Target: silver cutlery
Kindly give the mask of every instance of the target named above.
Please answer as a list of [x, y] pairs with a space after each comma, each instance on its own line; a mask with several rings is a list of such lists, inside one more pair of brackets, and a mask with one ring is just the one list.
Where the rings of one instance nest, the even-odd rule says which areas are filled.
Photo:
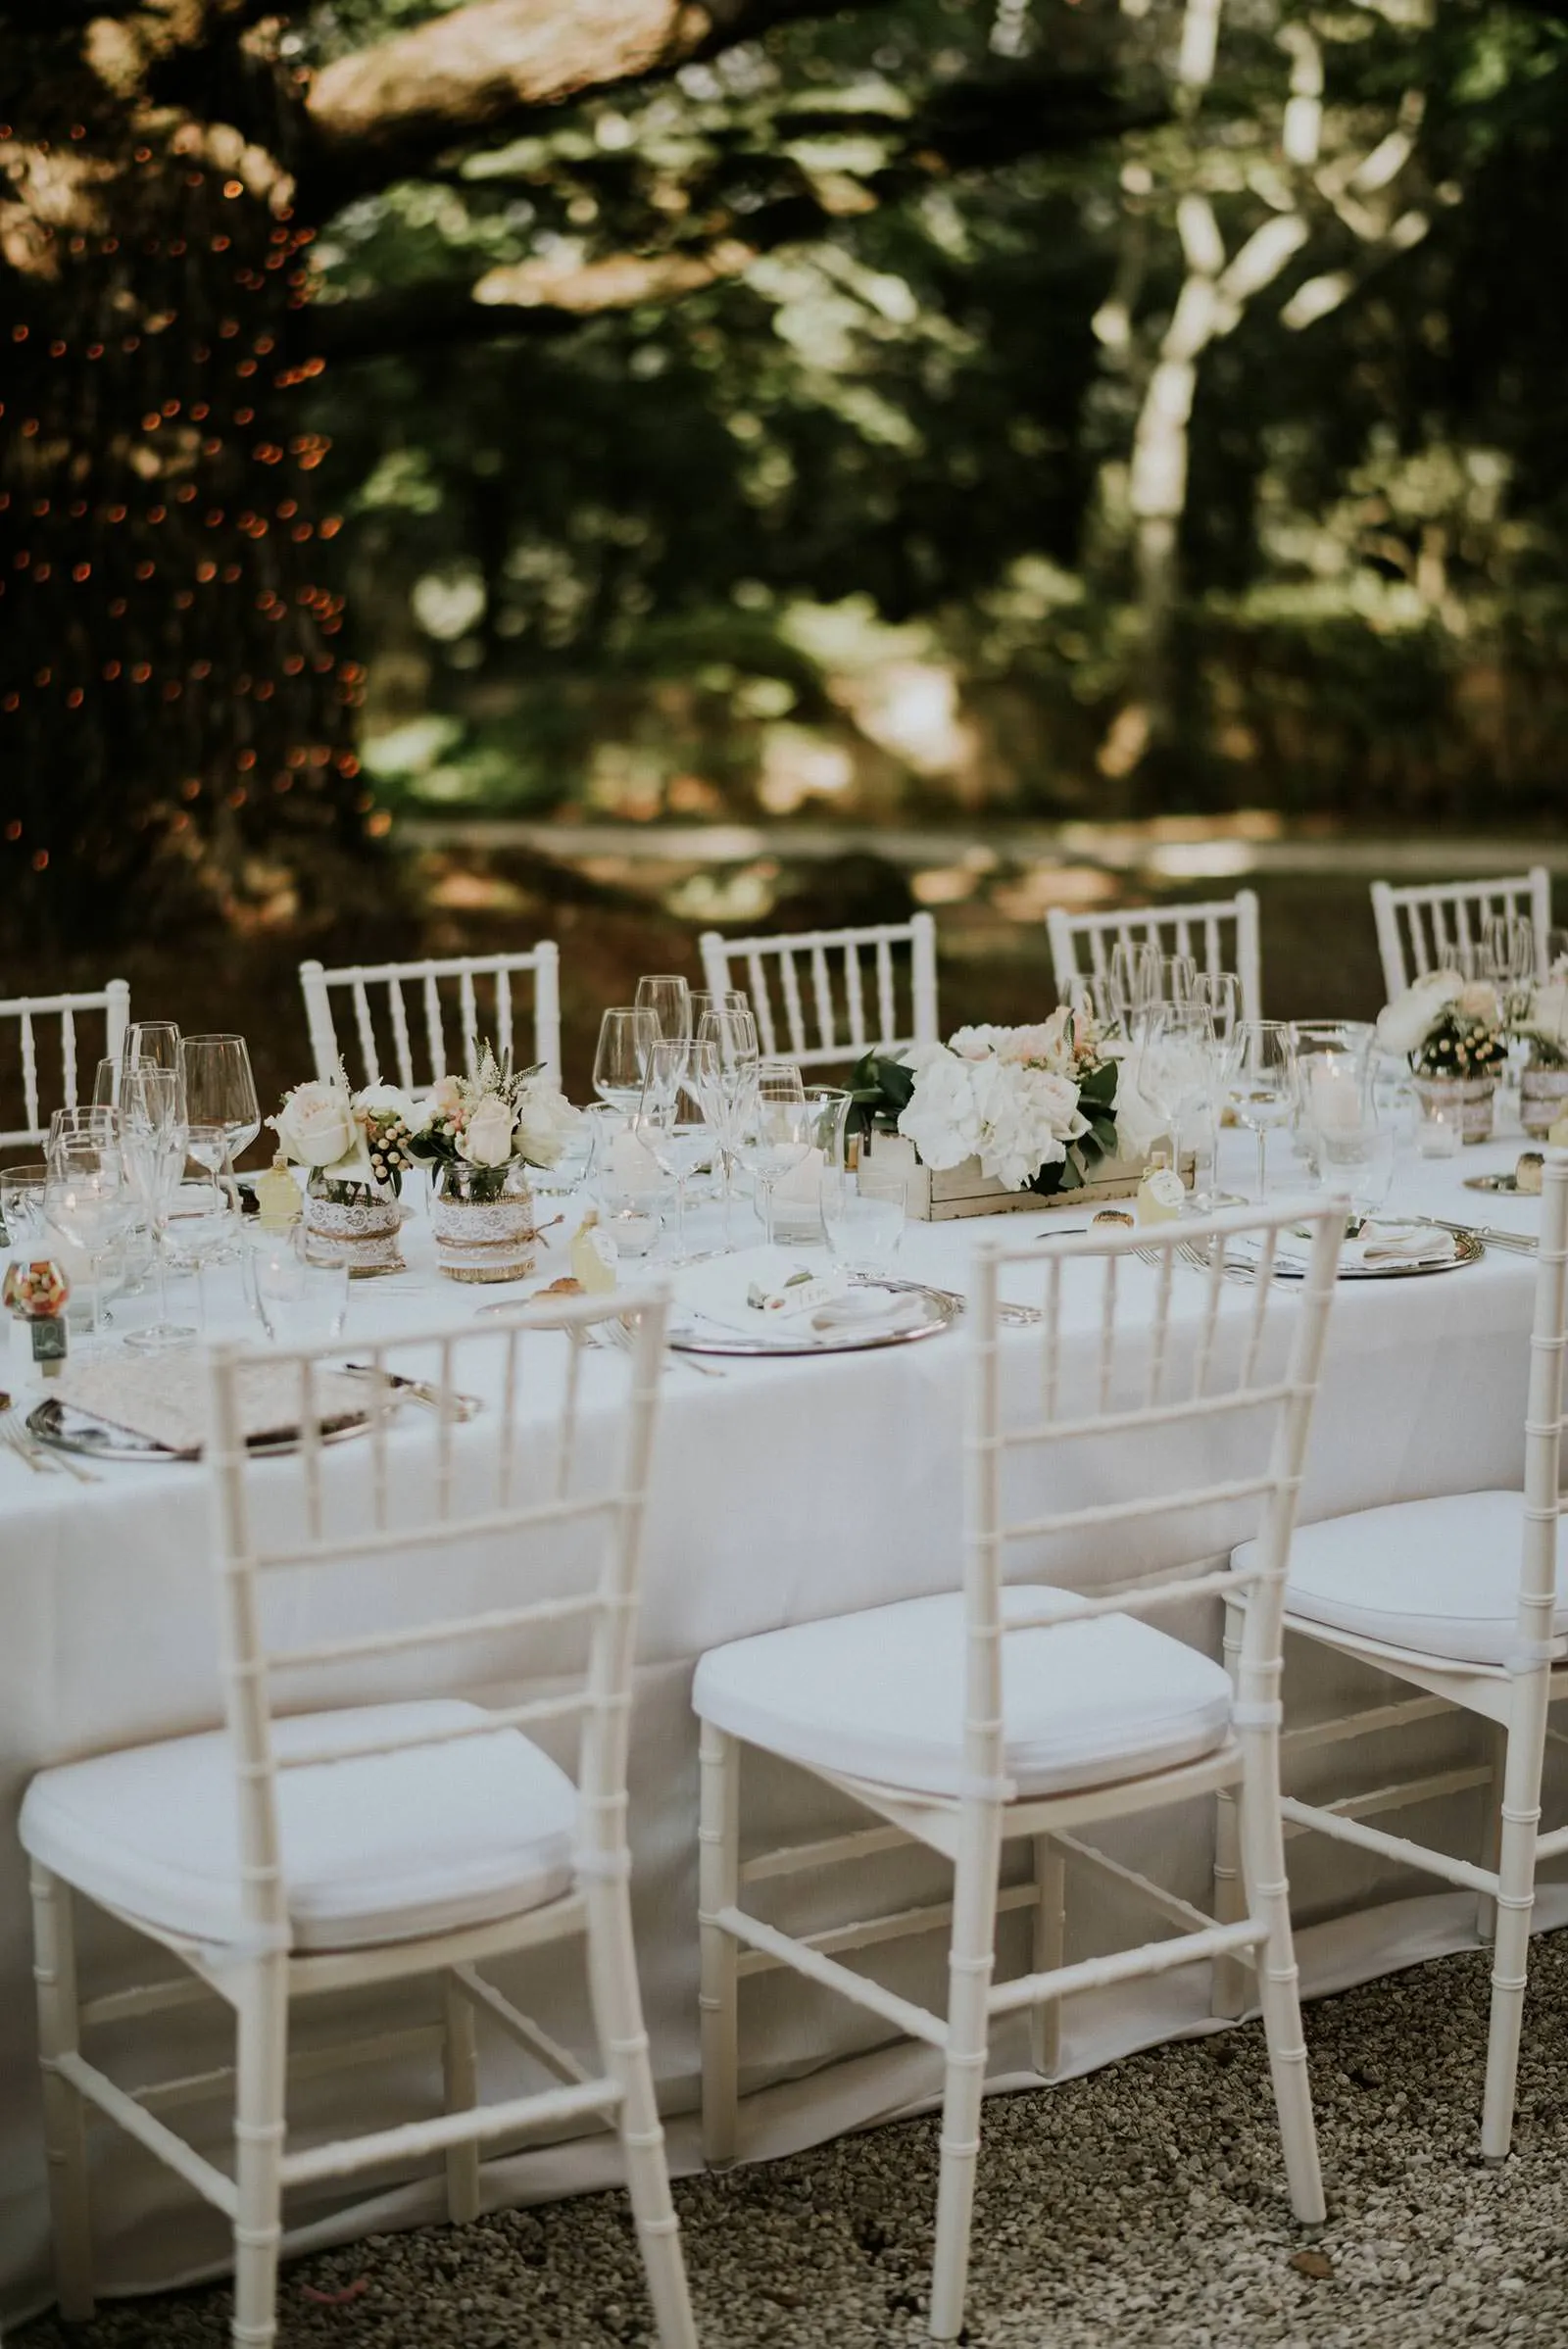
[[1538, 1242], [1531, 1236], [1489, 1227], [1453, 1222], [1428, 1215], [1414, 1215], [1408, 1220], [1457, 1236], [1474, 1239], [1490, 1246], [1535, 1258], [1538, 1251]]
[[95, 1484], [103, 1481], [97, 1473], [66, 1453], [41, 1444], [17, 1417], [14, 1397], [0, 1390], [0, 1440], [37, 1474], [66, 1473], [80, 1483]]
[[358, 1363], [344, 1363], [343, 1368], [346, 1373], [356, 1377], [378, 1380], [388, 1387], [439, 1413], [446, 1412], [454, 1421], [465, 1422], [473, 1418], [484, 1408], [481, 1398], [468, 1395], [455, 1394], [443, 1400], [443, 1391], [435, 1384]]
[[[632, 1333], [619, 1320], [591, 1325], [588, 1334], [592, 1343], [611, 1349], [625, 1352], [631, 1351], [633, 1344]], [[663, 1368], [681, 1367], [698, 1375], [710, 1378], [722, 1378], [727, 1374], [718, 1367], [680, 1350], [666, 1349]]]

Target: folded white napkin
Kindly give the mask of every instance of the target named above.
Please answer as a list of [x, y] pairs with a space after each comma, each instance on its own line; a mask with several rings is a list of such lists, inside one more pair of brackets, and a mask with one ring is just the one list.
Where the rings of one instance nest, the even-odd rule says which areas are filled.
[[919, 1295], [883, 1289], [868, 1283], [851, 1289], [811, 1313], [811, 1330], [824, 1333], [859, 1330], [878, 1333], [915, 1326], [926, 1319], [926, 1302]]
[[[1340, 1260], [1340, 1275], [1355, 1277], [1398, 1264], [1434, 1267], [1452, 1262], [1458, 1251], [1453, 1236], [1443, 1230], [1408, 1222], [1368, 1222], [1356, 1238], [1344, 1241]], [[1280, 1269], [1305, 1273], [1310, 1261], [1311, 1238], [1308, 1232], [1281, 1234], [1274, 1260]], [[1257, 1262], [1261, 1252], [1261, 1244], [1250, 1237], [1231, 1244], [1230, 1254], [1238, 1262]]]
[[[787, 1248], [763, 1246], [683, 1268], [674, 1279], [677, 1323], [697, 1318], [750, 1337], [772, 1335], [794, 1341], [807, 1324], [803, 1316], [825, 1308], [848, 1289], [848, 1278], [818, 1261], [812, 1265]], [[749, 1301], [754, 1292], [766, 1298], [783, 1300], [762, 1310]]]

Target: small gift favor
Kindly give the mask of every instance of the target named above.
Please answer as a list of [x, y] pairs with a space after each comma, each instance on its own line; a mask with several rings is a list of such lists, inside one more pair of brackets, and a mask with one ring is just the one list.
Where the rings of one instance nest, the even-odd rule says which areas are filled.
[[590, 1210], [574, 1235], [569, 1246], [569, 1259], [573, 1276], [585, 1295], [606, 1294], [614, 1290], [617, 1282], [617, 1249], [613, 1236], [600, 1226], [596, 1211]]
[[1180, 1175], [1169, 1165], [1152, 1166], [1144, 1176], [1137, 1195], [1137, 1218], [1140, 1224], [1152, 1224], [1179, 1218], [1183, 1210], [1186, 1194]]

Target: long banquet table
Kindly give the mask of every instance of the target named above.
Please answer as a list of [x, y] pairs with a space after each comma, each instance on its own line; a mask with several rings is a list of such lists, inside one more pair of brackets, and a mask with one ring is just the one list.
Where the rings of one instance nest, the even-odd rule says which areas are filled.
[[[632, 1816], [639, 1963], [675, 2168], [697, 2168], [696, 1741], [688, 1695], [695, 1658], [721, 1639], [956, 1586], [960, 1570], [964, 1343], [956, 1334], [815, 1362], [728, 1362], [719, 1381], [668, 1370], [648, 1532], [634, 1728]], [[0, 1450], [0, 2317], [16, 2317], [49, 2298], [48, 2226], [36, 2082], [24, 1865], [11, 1830], [28, 1776], [43, 1763], [213, 1724], [219, 1718], [203, 1473], [190, 1465], [107, 1467], [94, 1487], [37, 1477]], [[1518, 1483], [1533, 1269], [1523, 1256], [1494, 1250], [1478, 1265], [1427, 1278], [1341, 1285], [1301, 1509], [1307, 1521], [1381, 1502]], [[742, 2008], [747, 2154], [769, 2156], [920, 2106], [938, 2079], [932, 2051], [888, 2039], [876, 2020], [786, 1975], [749, 1984]], [[1474, 1940], [1474, 1902], [1368, 1856], [1307, 1836], [1289, 1846], [1305, 1986], [1318, 1994]], [[101, 2288], [122, 2292], [190, 2278], [224, 2264], [223, 2223], [119, 2132], [94, 2129], [95, 2222]], [[1141, 2046], [1209, 2028], [1205, 1971], [1199, 1968], [1071, 2003], [1064, 2020], [1064, 2069], [1083, 2073]], [[306, 2136], [330, 2111], [368, 2129], [435, 2109], [439, 2083], [425, 2058], [304, 2080], [291, 2103], [291, 2125]], [[293, 2249], [441, 2215], [438, 2181], [369, 2178], [289, 2210]], [[108, 2068], [129, 2082], [199, 2072], [226, 2060], [223, 2009], [151, 2018], [99, 2043]], [[356, 1286], [345, 1343], [466, 1316], [476, 1299], [434, 1276], [422, 1224], [410, 1225], [410, 1276]], [[824, 1925], [941, 1894], [928, 1858], [897, 1855], [795, 1889], [783, 1923]], [[1122, 1827], [1104, 1846], [1200, 1904], [1208, 1899], [1212, 1811], [1198, 1804]], [[1460, 1176], [1512, 1163], [1516, 1141], [1438, 1166], [1402, 1160], [1393, 1205], [1532, 1231], [1536, 1204], [1467, 1193]], [[614, 2140], [590, 2134], [508, 2155], [486, 2171], [489, 2201], [545, 2199], [614, 2179]], [[760, 1763], [747, 1766], [746, 1827], [774, 1840], [823, 1832], [840, 1815], [799, 1777]], [[1288, 1718], [1305, 1721], [1367, 1700], [1378, 1683], [1316, 1652], [1294, 1654], [1287, 1678]], [[1148, 1923], [1099, 1878], [1069, 1884], [1069, 1956], [1088, 1955], [1143, 1934]], [[514, 1993], [564, 2036], [588, 2043], [576, 1956], [518, 1962]], [[973, 1246], [995, 1223], [909, 1227], [901, 1270], [961, 1290]], [[84, 1968], [94, 1988], [146, 1978], [148, 1951], [101, 1922], [84, 1934]], [[940, 1998], [941, 1935], [878, 1953], [906, 1994]], [[1415, 1750], [1424, 1771], [1476, 1762], [1480, 1733], [1457, 1720], [1423, 1725]], [[1481, 1799], [1471, 1788], [1419, 1822], [1476, 1850]], [[996, 2033], [992, 2079], [998, 2087], [1031, 2080], [1021, 2017]], [[229, 2118], [221, 2097], [174, 2116], [187, 2134], [221, 2157]], [[1412, 1751], [1408, 1736], [1359, 1760], [1361, 1786]], [[344, 2031], [309, 2009], [296, 2021], [295, 2049]], [[1152, 1528], [1149, 1565], [1183, 1556], [1180, 1528]], [[1353, 1767], [1348, 1745], [1314, 1756], [1314, 1787]], [[429, 1993], [404, 1988], [376, 2010], [395, 2029]], [[1568, 1919], [1567, 1884], [1544, 1895], [1541, 1922]], [[214, 1303], [214, 1325], [242, 1320], [237, 1285]], [[487, 2078], [499, 2094], [511, 2058], [495, 2042]], [[492, 1700], [514, 1691], [470, 1680], [452, 1685]], [[1085, 1558], [1081, 1580], [1110, 1579], [1111, 1561]], [[1044, 1217], [1015, 1219], [1007, 1236], [1047, 1228]], [[1187, 1627], [1217, 1646], [1217, 1618]]]

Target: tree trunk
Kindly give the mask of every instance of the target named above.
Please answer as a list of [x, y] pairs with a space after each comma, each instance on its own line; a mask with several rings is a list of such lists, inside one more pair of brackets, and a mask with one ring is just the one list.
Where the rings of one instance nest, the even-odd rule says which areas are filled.
[[233, 914], [305, 897], [337, 855], [363, 841], [368, 808], [352, 745], [362, 671], [343, 656], [329, 542], [338, 524], [317, 514], [312, 478], [326, 449], [299, 418], [299, 388], [315, 368], [282, 359], [289, 313], [305, 302], [303, 252], [313, 230], [292, 216], [288, 149], [297, 92], [262, 49], [249, 49], [250, 119], [271, 120], [272, 137], [260, 142], [156, 100], [159, 60], [127, 38], [118, 51], [101, 22], [93, 33], [8, 39], [17, 111], [0, 128], [0, 880], [11, 934], [96, 939], [200, 900]]

